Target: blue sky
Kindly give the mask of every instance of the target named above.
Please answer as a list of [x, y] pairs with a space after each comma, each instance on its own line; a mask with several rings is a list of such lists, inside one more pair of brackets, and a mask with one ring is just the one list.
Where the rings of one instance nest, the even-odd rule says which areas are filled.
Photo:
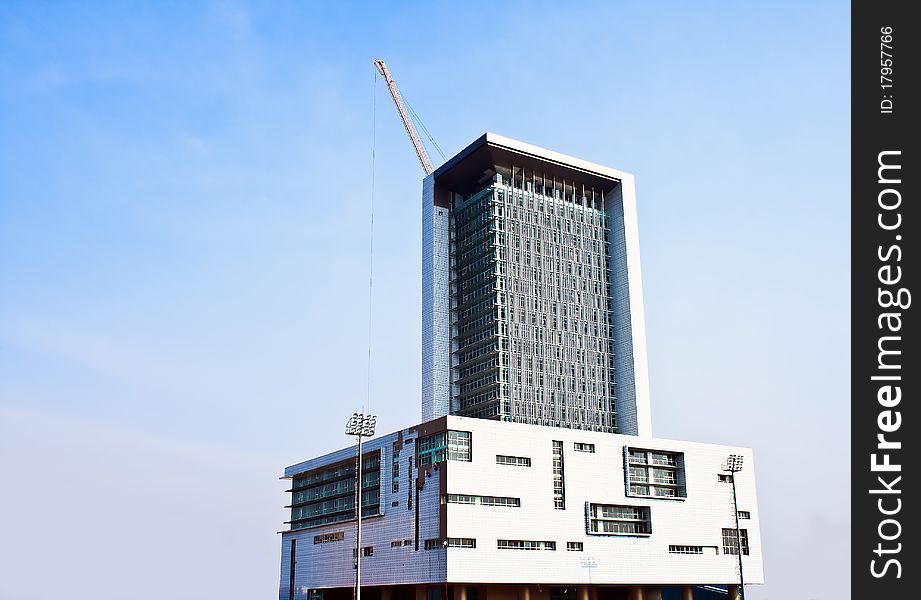
[[[655, 435], [754, 447], [768, 584], [751, 590], [750, 598], [840, 598], [848, 596], [849, 471], [849, 5], [843, 2], [685, 3], [449, 3], [41, 3], [7, 2], [0, 7], [0, 458], [10, 493], [0, 495], [0, 599], [49, 599], [65, 586], [70, 598], [269, 597], [275, 594], [284, 484], [276, 479], [285, 465], [347, 444], [340, 426], [366, 398], [372, 109], [376, 92], [375, 236], [371, 403], [385, 431], [419, 421], [420, 343], [420, 168], [372, 61], [384, 57], [413, 107], [448, 156], [488, 130], [636, 174]], [[50, 546], [60, 581], [46, 573]], [[126, 554], [125, 536], [141, 544]]]

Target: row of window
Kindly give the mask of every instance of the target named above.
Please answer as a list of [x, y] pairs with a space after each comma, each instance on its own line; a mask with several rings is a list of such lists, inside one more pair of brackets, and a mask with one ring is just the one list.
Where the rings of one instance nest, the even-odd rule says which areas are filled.
[[[351, 520], [355, 518], [355, 459], [348, 459], [295, 476], [292, 487], [291, 519], [289, 522], [293, 530]], [[375, 450], [362, 455], [363, 464], [361, 502], [362, 516], [373, 516], [380, 514], [380, 472], [381, 450]]]
[[496, 463], [502, 465], [529, 467], [531, 466], [531, 458], [527, 457], [523, 457], [503, 455], [496, 455]]
[[[727, 555], [738, 555], [738, 538], [741, 537], [743, 555], [749, 555], [748, 530], [740, 529], [738, 537], [734, 528], [722, 528], [723, 553]], [[497, 549], [514, 550], [543, 550], [556, 551], [556, 541], [514, 540], [498, 539]], [[468, 538], [449, 537], [425, 539], [424, 548], [428, 550], [443, 548], [476, 548], [476, 539]], [[711, 555], [720, 554], [717, 546], [669, 545], [668, 552], [672, 554]], [[314, 544], [343, 540], [343, 531], [314, 536]], [[567, 542], [566, 551], [584, 552], [584, 542]], [[391, 549], [412, 546], [413, 540], [395, 540], [390, 543]], [[362, 548], [362, 557], [374, 556], [374, 546], [366, 546]], [[630, 513], [618, 510], [613, 512], [619, 515], [628, 515]], [[356, 555], [355, 549], [352, 549], [353, 560]], [[618, 509], [631, 507], [611, 507]]]
[[451, 547], [462, 548], [476, 548], [476, 540], [472, 538], [450, 538], [435, 538], [426, 540], [424, 545], [426, 550]]
[[315, 535], [313, 539], [313, 544], [318, 544], [338, 541], [342, 541], [344, 538], [344, 531], [337, 531], [339, 532], [330, 533], [319, 535]]
[[[736, 529], [730, 528], [722, 528], [722, 544], [723, 554], [730, 555], [738, 555], [739, 541], [741, 537], [742, 549], [743, 555], [749, 555], [750, 551], [748, 533], [747, 529], [740, 529], [737, 536]], [[719, 554], [719, 548], [715, 546], [673, 545], [669, 545], [669, 553], [678, 554], [713, 555]]]
[[[514, 550], [556, 550], [556, 541], [512, 540], [503, 540], [501, 539], [497, 541], [497, 549]], [[476, 548], [476, 539], [470, 538], [432, 538], [425, 541], [424, 545], [426, 550], [451, 547], [462, 548]], [[567, 551], [583, 551], [584, 547], [582, 542], [567, 542]]]
[[668, 553], [677, 554], [703, 555], [705, 554], [714, 555], [718, 554], [718, 546], [702, 546], [680, 545], [669, 545]]
[[520, 498], [473, 495], [457, 494], [446, 494], [442, 499], [442, 503], [490, 506], [521, 507], [521, 502]]
[[[296, 477], [293, 492], [291, 521], [294, 529], [354, 519], [354, 482], [347, 476], [354, 473], [354, 463], [343, 462]], [[627, 447], [624, 453], [628, 497], [685, 499], [684, 453]], [[622, 535], [648, 535], [651, 531], [648, 507], [591, 504], [588, 533]], [[422, 467], [446, 460], [471, 461], [471, 432], [448, 430], [419, 439], [419, 463]], [[380, 450], [364, 455], [365, 466], [373, 470], [363, 474], [362, 513], [367, 516], [378, 514]], [[552, 440], [552, 476], [554, 507], [565, 510], [564, 442]], [[514, 507], [520, 507], [520, 498], [454, 494], [449, 494], [442, 498], [443, 503]], [[532, 463], [531, 457], [496, 455], [496, 464], [529, 467]], [[392, 465], [393, 493], [399, 490], [399, 453], [395, 451]], [[573, 442], [573, 451], [595, 453], [595, 444], [583, 442]], [[738, 519], [751, 519], [750, 511], [739, 511]], [[720, 481], [731, 481], [731, 476], [720, 474]], [[623, 516], [632, 510], [631, 517]]]

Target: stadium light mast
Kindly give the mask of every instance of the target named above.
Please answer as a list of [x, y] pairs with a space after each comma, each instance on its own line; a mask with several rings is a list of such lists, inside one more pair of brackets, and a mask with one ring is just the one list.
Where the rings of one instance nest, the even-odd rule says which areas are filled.
[[744, 600], [744, 582], [742, 552], [742, 543], [737, 500], [736, 482], [735, 479], [736, 473], [742, 471], [744, 456], [736, 454], [730, 454], [727, 458], [722, 470], [729, 472], [732, 489], [734, 516], [734, 520], [736, 536], [738, 561], [740, 584], [739, 588], [740, 596], [740, 600]]
[[355, 490], [356, 526], [355, 571], [355, 579], [354, 600], [360, 600], [361, 596], [360, 577], [361, 548], [362, 496], [362, 438], [374, 436], [376, 424], [376, 416], [355, 412], [346, 424], [345, 433], [356, 437], [357, 441]]

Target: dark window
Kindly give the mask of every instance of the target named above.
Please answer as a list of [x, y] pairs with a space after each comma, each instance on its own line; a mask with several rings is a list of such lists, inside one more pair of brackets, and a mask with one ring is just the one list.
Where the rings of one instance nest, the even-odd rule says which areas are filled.
[[[724, 554], [738, 555], [738, 540], [736, 530], [731, 528], [722, 528], [722, 534], [723, 550]], [[749, 555], [749, 545], [747, 529], [740, 529], [739, 533], [741, 538], [743, 555]]]

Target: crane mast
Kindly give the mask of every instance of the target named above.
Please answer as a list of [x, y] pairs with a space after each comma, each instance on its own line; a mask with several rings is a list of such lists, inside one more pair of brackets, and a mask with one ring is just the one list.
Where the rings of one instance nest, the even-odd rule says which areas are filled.
[[391, 74], [383, 60], [379, 59], [375, 61], [375, 66], [385, 80], [391, 95], [419, 160], [426, 175], [429, 175], [434, 171], [425, 149], [408, 114], [401, 95]]

